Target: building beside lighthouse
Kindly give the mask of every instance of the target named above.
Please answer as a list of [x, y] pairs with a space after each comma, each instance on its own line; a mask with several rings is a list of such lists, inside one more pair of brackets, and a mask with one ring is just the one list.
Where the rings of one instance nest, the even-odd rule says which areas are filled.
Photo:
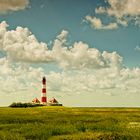
[[49, 101], [48, 99], [47, 105], [50, 106], [62, 106], [62, 104], [60, 104], [53, 96]]
[[61, 106], [63, 105], [59, 103], [54, 97], [48, 100], [47, 95], [47, 86], [46, 77], [43, 77], [42, 80], [42, 87], [41, 94], [41, 98], [40, 102], [38, 98], [34, 98], [32, 101], [33, 104], [40, 104], [48, 106]]
[[32, 103], [36, 104], [40, 104], [40, 102], [38, 98], [34, 98], [32, 101]]

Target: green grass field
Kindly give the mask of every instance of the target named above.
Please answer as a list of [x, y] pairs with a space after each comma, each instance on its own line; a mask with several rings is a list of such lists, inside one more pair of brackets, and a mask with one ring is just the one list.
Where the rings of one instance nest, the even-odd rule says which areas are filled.
[[54, 107], [47, 107], [25, 108], [10, 108], [0, 108], [0, 140], [58, 140], [140, 140], [140, 108], [76, 108]]

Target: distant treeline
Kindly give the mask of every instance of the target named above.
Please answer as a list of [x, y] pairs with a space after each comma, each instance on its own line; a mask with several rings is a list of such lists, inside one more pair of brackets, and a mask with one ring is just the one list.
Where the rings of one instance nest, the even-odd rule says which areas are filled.
[[38, 104], [28, 103], [23, 103], [19, 102], [15, 103], [16, 102], [12, 103], [9, 107], [15, 107], [16, 108], [21, 107], [25, 108], [27, 107], [31, 107], [44, 106], [42, 104]]

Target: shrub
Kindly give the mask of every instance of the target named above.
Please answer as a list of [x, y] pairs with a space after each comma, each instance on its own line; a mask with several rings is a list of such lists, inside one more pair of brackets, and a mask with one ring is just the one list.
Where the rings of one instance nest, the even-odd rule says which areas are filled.
[[42, 104], [38, 104], [28, 103], [20, 103], [22, 102], [14, 103], [16, 102], [12, 103], [9, 107], [13, 107], [17, 108], [24, 107], [22, 108], [31, 107], [44, 106]]

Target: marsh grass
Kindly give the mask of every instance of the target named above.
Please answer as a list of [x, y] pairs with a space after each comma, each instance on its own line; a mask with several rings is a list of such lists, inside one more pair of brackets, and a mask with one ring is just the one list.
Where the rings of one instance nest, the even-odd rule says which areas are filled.
[[[87, 140], [85, 139], [92, 140], [140, 140], [140, 125], [135, 125], [140, 123], [140, 108], [77, 108], [55, 107], [37, 107], [35, 108], [0, 108], [0, 140], [48, 140], [46, 139], [53, 140], [81, 140]], [[130, 126], [133, 125], [133, 127]]]

